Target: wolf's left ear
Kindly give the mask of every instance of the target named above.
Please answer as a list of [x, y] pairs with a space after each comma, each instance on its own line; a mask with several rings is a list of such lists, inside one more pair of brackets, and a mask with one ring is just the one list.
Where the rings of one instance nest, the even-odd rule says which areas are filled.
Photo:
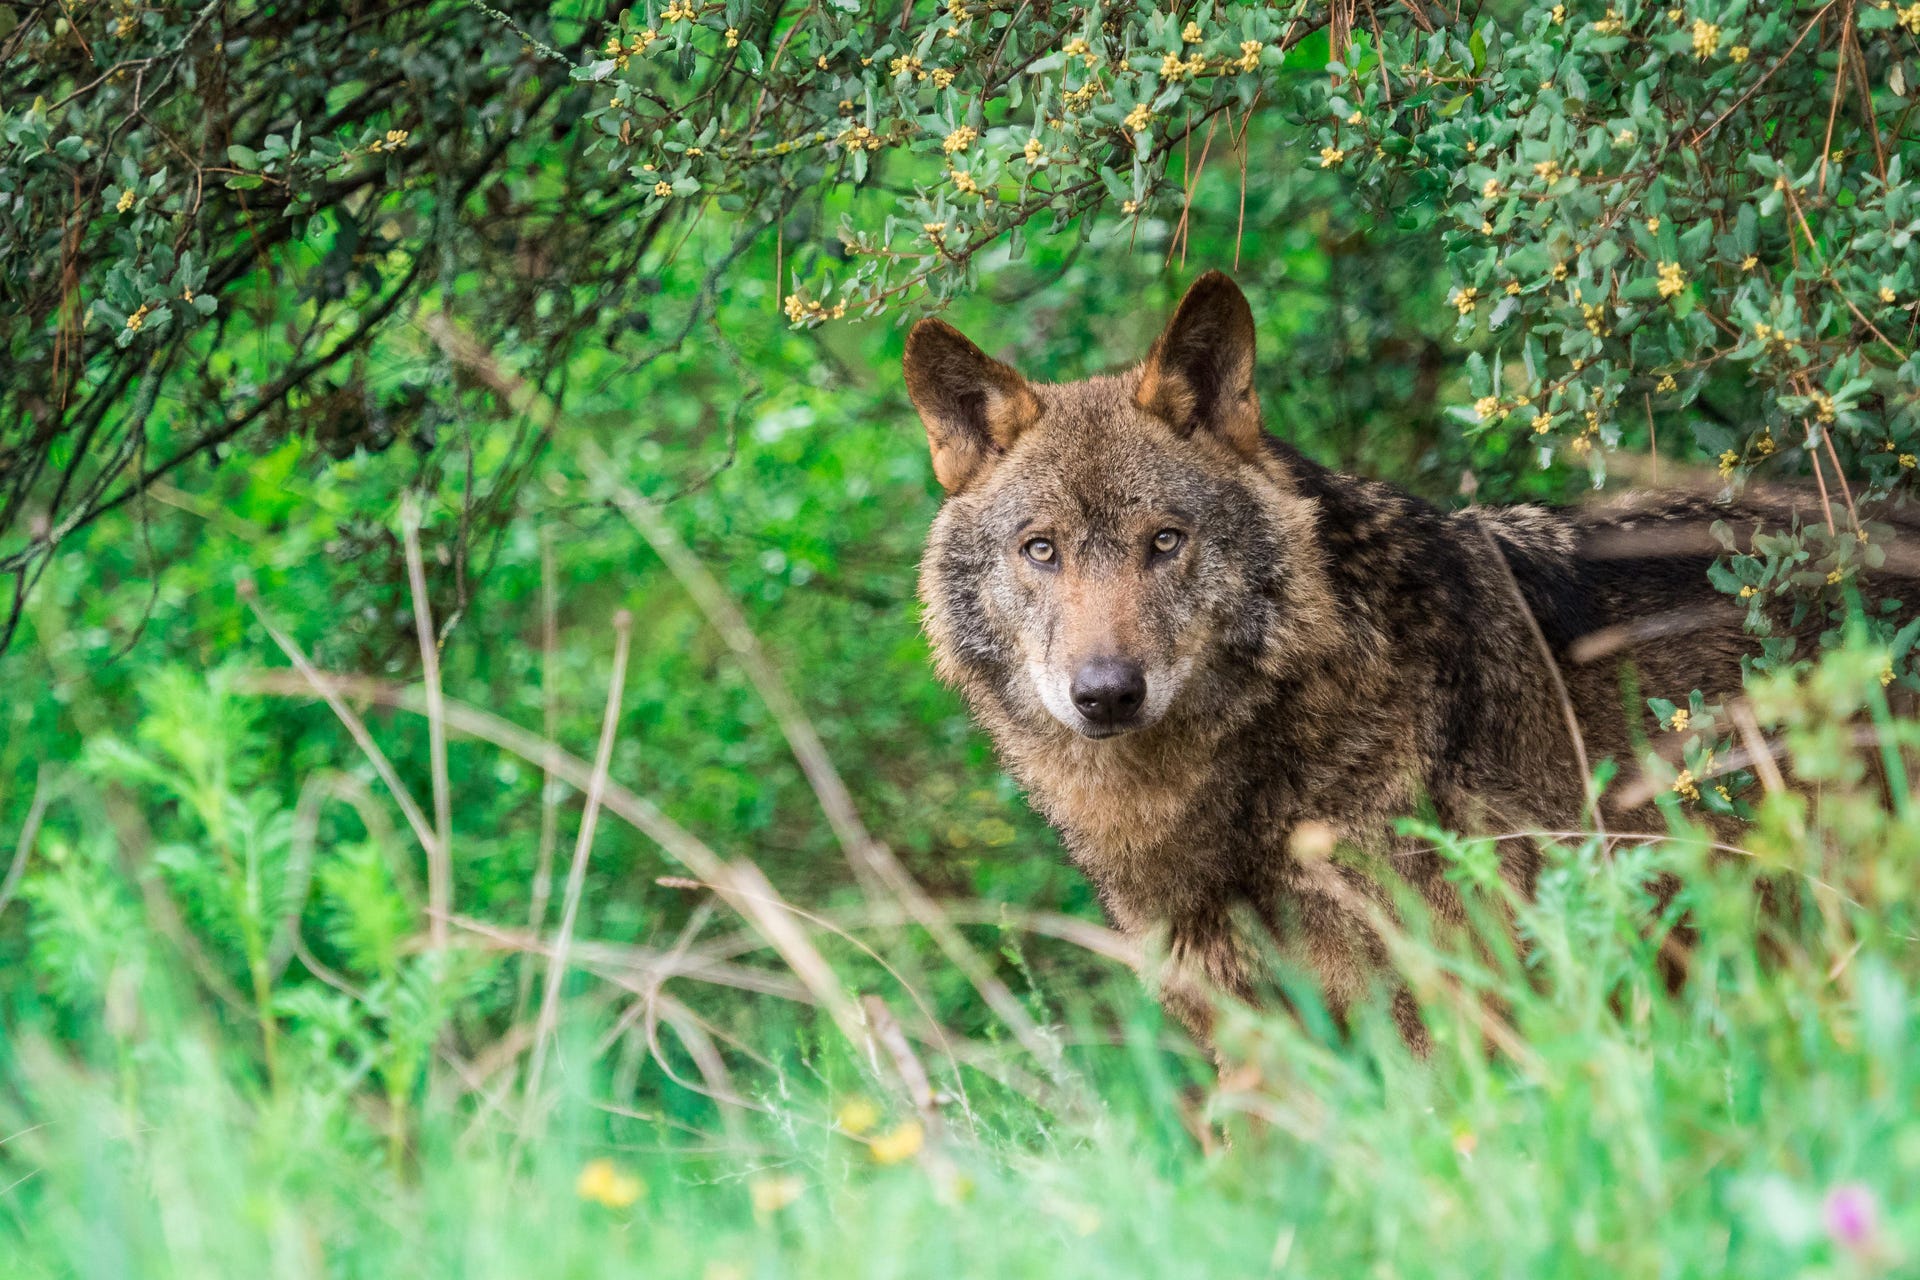
[[981, 473], [1041, 416], [1041, 404], [1023, 377], [1011, 367], [990, 357], [956, 329], [937, 318], [921, 320], [908, 335], [903, 364], [908, 393], [927, 430], [936, 479], [949, 492], [957, 491]]
[[1248, 458], [1259, 455], [1262, 430], [1259, 402], [1253, 386], [1255, 345], [1254, 321], [1249, 304], [1235, 282], [1219, 271], [1208, 271], [1190, 287], [1145, 362], [1134, 399], [1139, 407], [1162, 418], [1184, 435], [1201, 430], [1217, 435]]

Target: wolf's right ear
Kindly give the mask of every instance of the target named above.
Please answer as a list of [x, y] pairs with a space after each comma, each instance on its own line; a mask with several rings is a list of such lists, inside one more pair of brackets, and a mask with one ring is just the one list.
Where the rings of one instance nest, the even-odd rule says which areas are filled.
[[949, 492], [957, 491], [977, 476], [1041, 415], [1041, 404], [1025, 380], [1015, 369], [989, 357], [956, 329], [937, 318], [921, 320], [908, 335], [903, 364], [908, 393], [927, 430], [936, 479]]
[[1261, 449], [1261, 410], [1253, 385], [1255, 357], [1255, 326], [1250, 306], [1238, 286], [1224, 273], [1209, 270], [1190, 286], [1167, 327], [1155, 343], [1143, 367], [1134, 399], [1137, 406], [1165, 420], [1184, 436], [1201, 430], [1219, 437], [1247, 457], [1257, 457]]

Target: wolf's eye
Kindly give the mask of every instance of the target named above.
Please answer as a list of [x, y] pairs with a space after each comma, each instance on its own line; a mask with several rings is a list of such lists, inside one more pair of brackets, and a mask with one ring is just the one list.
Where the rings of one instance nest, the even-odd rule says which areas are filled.
[[1179, 549], [1185, 541], [1185, 536], [1181, 531], [1169, 528], [1161, 530], [1153, 537], [1152, 546], [1155, 553], [1162, 556], [1171, 554]]
[[1056, 557], [1056, 550], [1051, 540], [1043, 537], [1036, 537], [1028, 540], [1023, 544], [1022, 550], [1027, 557], [1037, 563], [1050, 564], [1054, 562]]

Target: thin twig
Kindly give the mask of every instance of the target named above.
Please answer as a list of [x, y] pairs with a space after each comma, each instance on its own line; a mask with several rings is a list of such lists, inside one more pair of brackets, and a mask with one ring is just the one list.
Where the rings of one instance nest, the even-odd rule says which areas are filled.
[[615, 647], [600, 737], [585, 798], [585, 805], [567, 882], [557, 938], [547, 964], [545, 985], [527, 1075], [521, 1133], [524, 1141], [535, 1121], [540, 1104], [540, 1085], [548, 1043], [558, 1019], [560, 988], [564, 979], [588, 863], [602, 801], [608, 785], [608, 777], [622, 703], [632, 626], [631, 614], [623, 609], [614, 616]]
[[427, 700], [430, 759], [436, 838], [428, 853], [428, 879], [429, 927], [434, 947], [442, 949], [447, 943], [446, 922], [452, 911], [451, 832], [451, 800], [439, 658], [418, 535], [422, 515], [417, 501], [410, 494], [402, 506], [401, 524], [410, 591]]

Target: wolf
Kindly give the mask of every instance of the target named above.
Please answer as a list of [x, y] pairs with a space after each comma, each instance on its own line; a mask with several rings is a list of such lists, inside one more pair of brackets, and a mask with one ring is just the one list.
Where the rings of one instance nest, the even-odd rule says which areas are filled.
[[[1594, 817], [1590, 770], [1606, 757], [1626, 762], [1660, 726], [1622, 691], [1623, 665], [1646, 696], [1723, 698], [1740, 691], [1745, 612], [1709, 586], [1707, 568], [1722, 549], [1710, 526], [1759, 514], [1699, 497], [1571, 509], [1529, 505], [1444, 511], [1392, 486], [1323, 468], [1265, 428], [1255, 384], [1255, 325], [1247, 299], [1229, 277], [1212, 271], [1194, 282], [1143, 362], [1126, 372], [1055, 385], [1029, 380], [935, 317], [918, 322], [907, 339], [903, 372], [945, 494], [926, 543], [918, 585], [937, 674], [961, 694], [1012, 775], [1058, 832], [1118, 930], [1161, 942], [1160, 999], [1206, 1045], [1219, 993], [1254, 1002], [1268, 983], [1261, 958], [1276, 949], [1319, 981], [1328, 1008], [1341, 1019], [1382, 980], [1386, 957], [1377, 924], [1394, 891], [1355, 861], [1325, 856], [1335, 844], [1378, 852], [1439, 920], [1465, 925], [1465, 909], [1438, 853], [1393, 836], [1394, 819], [1423, 809], [1451, 830], [1489, 834], [1582, 830]], [[1501, 875], [1528, 894], [1541, 866], [1536, 843], [1513, 837], [1499, 842]], [[1394, 1014], [1417, 1049], [1426, 1037], [1405, 991], [1394, 997]], [[1599, 636], [1610, 661], [1574, 661]], [[1614, 822], [1656, 818], [1649, 805]]]

